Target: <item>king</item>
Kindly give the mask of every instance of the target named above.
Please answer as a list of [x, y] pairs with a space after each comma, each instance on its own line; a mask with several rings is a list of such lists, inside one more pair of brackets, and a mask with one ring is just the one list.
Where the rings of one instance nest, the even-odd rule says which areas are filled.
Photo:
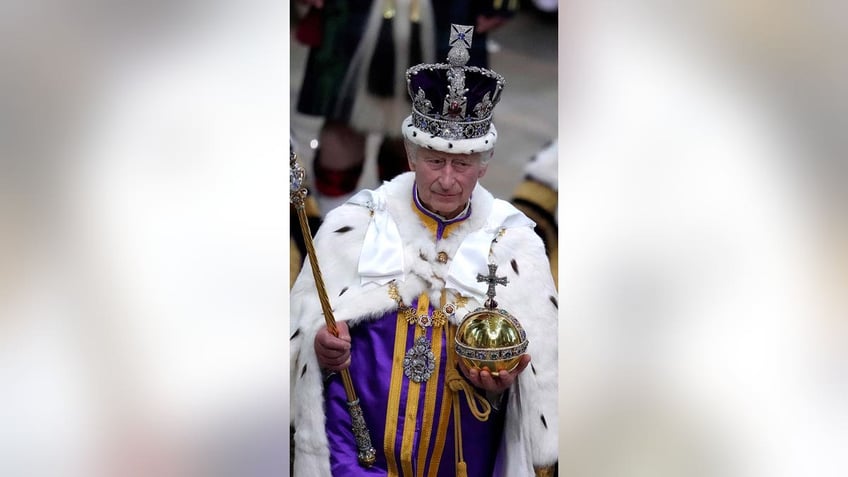
[[[465, 66], [474, 29], [454, 24], [447, 63], [419, 64], [405, 74], [413, 111], [400, 125], [411, 170], [373, 190], [362, 190], [343, 205], [329, 212], [315, 237], [314, 247], [323, 264], [326, 295], [332, 299], [335, 333], [327, 329], [310, 264], [306, 264], [291, 290], [291, 387], [295, 477], [357, 476], [526, 477], [548, 471], [557, 459], [557, 295], [543, 243], [533, 229], [534, 223], [509, 203], [494, 197], [479, 182], [490, 166], [497, 167], [493, 152], [499, 137], [492, 118], [505, 84], [504, 77], [488, 69]], [[519, 346], [509, 351], [516, 362], [507, 367], [468, 366], [455, 345], [462, 318], [482, 307], [492, 314], [508, 308], [524, 318], [515, 331]], [[342, 369], [349, 373], [376, 450], [376, 461], [367, 468], [357, 462], [357, 444], [347, 407], [348, 387], [340, 376]], [[494, 303], [495, 284], [510, 284], [500, 290]]]

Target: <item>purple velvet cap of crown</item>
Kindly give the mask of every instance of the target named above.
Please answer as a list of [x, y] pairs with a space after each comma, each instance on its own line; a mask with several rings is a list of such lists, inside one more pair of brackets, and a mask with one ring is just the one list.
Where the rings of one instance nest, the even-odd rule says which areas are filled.
[[[422, 64], [407, 69], [407, 79], [408, 91], [413, 102], [411, 119], [414, 127], [431, 136], [453, 140], [460, 140], [480, 138], [489, 133], [493, 115], [493, 109], [500, 99], [505, 82], [502, 76], [490, 70], [484, 68], [464, 66], [457, 68], [447, 64]], [[464, 75], [464, 85], [467, 90], [462, 96], [465, 102], [463, 109], [456, 103], [456, 109], [446, 111], [446, 100], [449, 96], [449, 72], [453, 67], [454, 71], [460, 70]]]

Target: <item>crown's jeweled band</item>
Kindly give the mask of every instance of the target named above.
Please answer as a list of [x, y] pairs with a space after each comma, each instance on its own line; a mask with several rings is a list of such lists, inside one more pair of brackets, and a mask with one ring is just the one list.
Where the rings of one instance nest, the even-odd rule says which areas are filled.
[[438, 119], [413, 111], [412, 116], [413, 125], [419, 129], [428, 132], [432, 135], [448, 139], [468, 139], [481, 137], [488, 132], [492, 121], [491, 117], [485, 119], [473, 121], [464, 121], [462, 122]]

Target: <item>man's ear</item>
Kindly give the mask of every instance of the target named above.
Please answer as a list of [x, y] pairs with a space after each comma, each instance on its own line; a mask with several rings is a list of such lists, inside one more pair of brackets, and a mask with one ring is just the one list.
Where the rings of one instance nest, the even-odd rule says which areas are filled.
[[483, 158], [483, 154], [487, 154], [488, 156], [487, 160], [481, 164], [483, 165], [482, 166], [478, 174], [478, 179], [483, 177], [486, 174], [489, 163], [492, 158], [494, 153], [494, 149], [490, 149], [492, 150], [482, 153], [480, 156], [481, 162]]
[[415, 163], [412, 159], [412, 154], [416, 153], [415, 152], [410, 150], [410, 145], [408, 141], [404, 139], [404, 148], [406, 155], [410, 171], [415, 171]]

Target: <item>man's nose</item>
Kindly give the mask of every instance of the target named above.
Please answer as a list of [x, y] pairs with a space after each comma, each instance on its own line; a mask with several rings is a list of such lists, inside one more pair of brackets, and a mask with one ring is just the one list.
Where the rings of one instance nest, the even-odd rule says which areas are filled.
[[455, 181], [455, 171], [453, 170], [453, 166], [448, 162], [441, 170], [439, 176], [439, 181], [442, 186], [446, 188], [452, 185]]

